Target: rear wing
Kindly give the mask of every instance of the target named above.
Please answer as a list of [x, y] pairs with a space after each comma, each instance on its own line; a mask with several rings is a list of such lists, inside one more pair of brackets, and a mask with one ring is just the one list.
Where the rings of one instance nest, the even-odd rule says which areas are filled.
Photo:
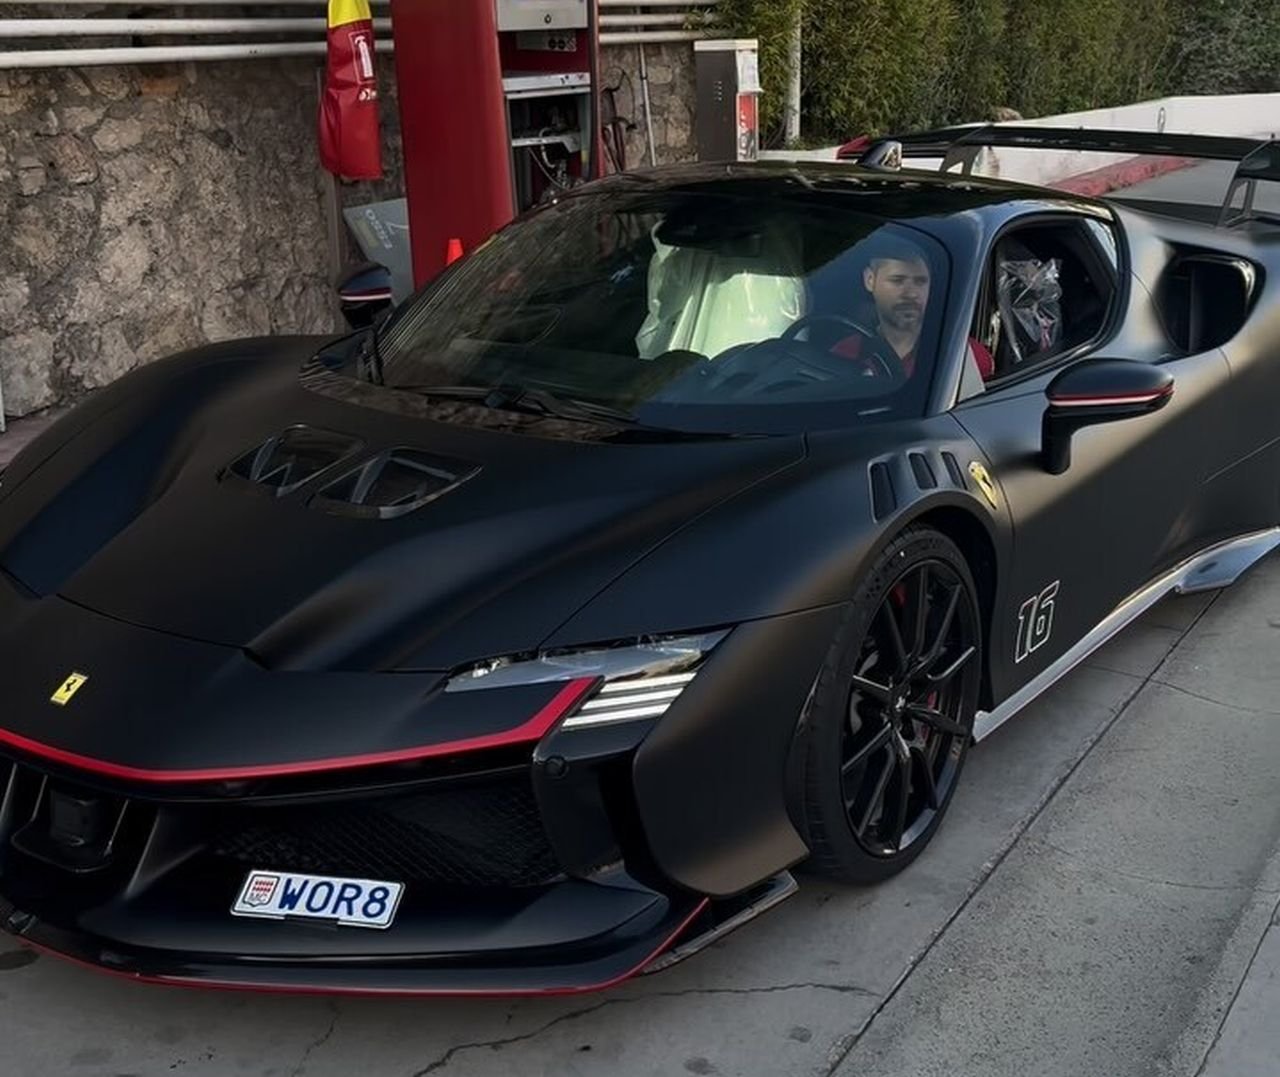
[[[941, 159], [939, 171], [950, 171], [958, 167], [961, 174], [971, 174], [983, 148], [1010, 148], [1055, 151], [1079, 151], [1198, 160], [1235, 161], [1237, 165], [1218, 213], [1217, 224], [1227, 227], [1252, 218], [1280, 221], [1280, 217], [1254, 208], [1258, 181], [1280, 182], [1280, 141], [1226, 136], [997, 124], [986, 124], [938, 129], [877, 140], [857, 139], [839, 148], [837, 159], [855, 161], [862, 166], [884, 171], [897, 171], [907, 159]], [[1243, 192], [1239, 207], [1233, 207], [1238, 194]]]

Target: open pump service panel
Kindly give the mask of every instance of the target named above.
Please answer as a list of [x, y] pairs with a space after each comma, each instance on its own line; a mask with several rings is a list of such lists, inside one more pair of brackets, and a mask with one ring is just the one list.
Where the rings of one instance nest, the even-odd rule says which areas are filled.
[[515, 183], [515, 212], [521, 212], [588, 178], [592, 122], [590, 105], [592, 56], [597, 43], [592, 39], [587, 0], [497, 0], [497, 23]]

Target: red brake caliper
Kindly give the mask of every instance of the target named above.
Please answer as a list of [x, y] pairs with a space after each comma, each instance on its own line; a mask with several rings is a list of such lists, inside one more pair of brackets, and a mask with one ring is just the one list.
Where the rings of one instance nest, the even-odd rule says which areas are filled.
[[[926, 706], [936, 711], [939, 698], [939, 692], [935, 689], [929, 693], [926, 699]], [[931, 738], [934, 732], [932, 728], [928, 726], [923, 726], [921, 738], [923, 744], [927, 745]]]

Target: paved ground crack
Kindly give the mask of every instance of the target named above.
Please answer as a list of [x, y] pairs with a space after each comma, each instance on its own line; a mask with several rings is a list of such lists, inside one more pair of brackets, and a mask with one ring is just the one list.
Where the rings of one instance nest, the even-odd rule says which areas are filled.
[[312, 1055], [326, 1044], [334, 1033], [340, 1016], [337, 1000], [329, 1000], [328, 1004], [331, 1014], [331, 1018], [328, 1026], [324, 1033], [307, 1047], [299, 1061], [291, 1072], [290, 1077], [301, 1077], [305, 1072], [307, 1064]]
[[563, 1014], [526, 1033], [499, 1039], [460, 1044], [450, 1047], [444, 1054], [413, 1074], [412, 1077], [425, 1077], [446, 1067], [462, 1052], [481, 1049], [500, 1050], [512, 1044], [535, 1039], [557, 1025], [581, 1018], [609, 1007], [634, 1004], [657, 998], [675, 998], [724, 995], [735, 996], [765, 994], [797, 990], [820, 990], [877, 997], [876, 993], [855, 985], [812, 982], [742, 988], [690, 988], [685, 990], [648, 992], [606, 999], [592, 1005]]
[[1002, 848], [984, 865], [982, 873], [953, 912], [916, 955], [873, 1011], [856, 1031], [839, 1041], [830, 1055], [825, 1077], [833, 1077], [877, 1018], [897, 995], [915, 970], [928, 956], [950, 928], [964, 913], [977, 894], [988, 882], [1022, 837], [1043, 813], [1059, 792], [1075, 774], [1095, 748], [1126, 712], [1133, 702], [1149, 684], [1155, 682], [1155, 675], [1175, 649], [1189, 635], [1218, 600], [1222, 592], [1218, 592], [1192, 620], [1151, 673], [1137, 680], [1135, 689], [1126, 696], [1103, 727], [1088, 740], [1079, 756], [1069, 769], [1052, 784]]
[[1223, 701], [1201, 693], [1195, 692], [1163, 680], [1152, 677], [1153, 683], [1184, 695], [1228, 709], [1250, 714], [1255, 714], [1273, 717], [1280, 717], [1280, 711], [1274, 711], [1249, 707]]
[[1280, 896], [1280, 892], [1262, 888], [1249, 884], [1202, 884], [1159, 878], [1121, 869], [1114, 866], [1088, 862], [1086, 853], [1072, 851], [1045, 839], [1037, 839], [1037, 844], [1058, 853], [1079, 865], [1082, 870], [1091, 870], [1149, 884], [1187, 890], [1221, 892], [1242, 892]]

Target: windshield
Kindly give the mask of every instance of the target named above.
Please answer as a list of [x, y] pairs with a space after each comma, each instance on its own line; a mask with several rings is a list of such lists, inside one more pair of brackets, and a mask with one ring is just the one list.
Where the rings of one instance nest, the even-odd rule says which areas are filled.
[[804, 197], [735, 192], [730, 182], [711, 192], [695, 188], [640, 191], [608, 185], [569, 197], [507, 227], [400, 310], [379, 340], [382, 380], [390, 387], [416, 392], [473, 387], [533, 391], [597, 408], [624, 420], [676, 430], [725, 433], [788, 432], [921, 414], [933, 366], [945, 287], [946, 257], [938, 243], [917, 230]]

